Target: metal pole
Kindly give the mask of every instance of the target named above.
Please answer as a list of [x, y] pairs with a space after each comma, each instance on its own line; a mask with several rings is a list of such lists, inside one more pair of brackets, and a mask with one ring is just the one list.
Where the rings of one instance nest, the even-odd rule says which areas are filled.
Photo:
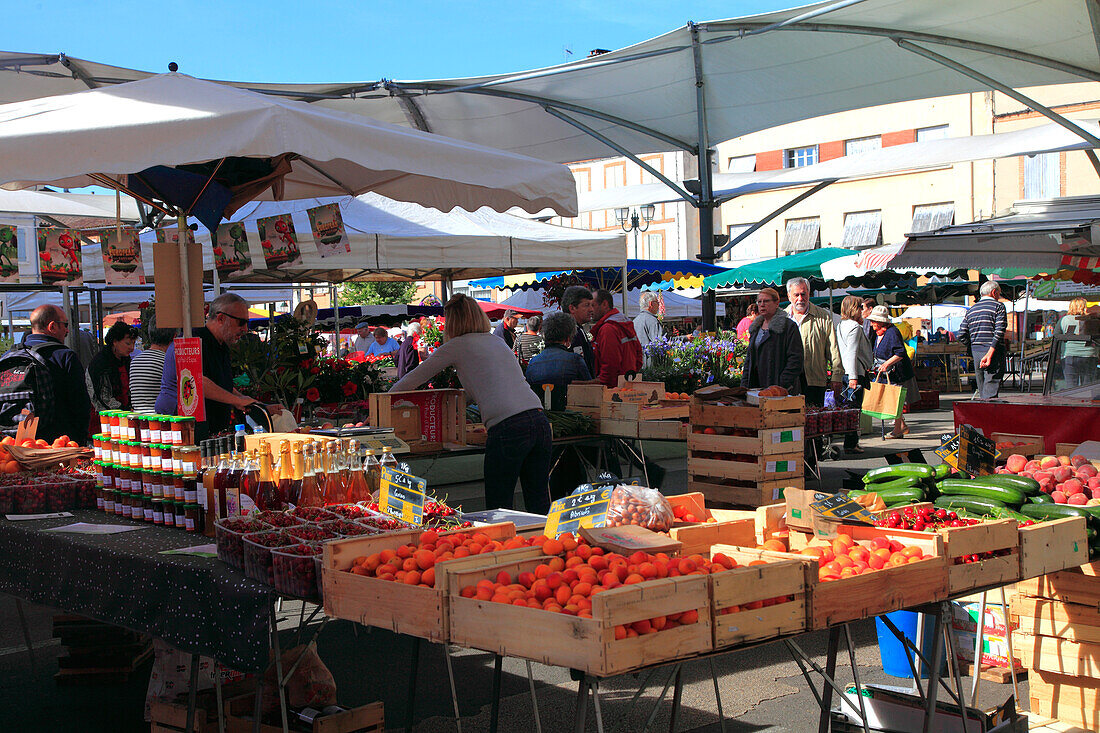
[[186, 221], [186, 215], [181, 214], [177, 217], [178, 247], [180, 270], [180, 283], [182, 303], [182, 334], [184, 338], [191, 338], [192, 332], [191, 309], [190, 305], [191, 295], [191, 285], [189, 275], [189, 268], [187, 244], [187, 235], [188, 229]]
[[[713, 264], [715, 260], [714, 247], [714, 223], [713, 219], [715, 204], [713, 196], [711, 161], [704, 80], [703, 70], [702, 47], [698, 26], [692, 22], [688, 24], [691, 37], [696, 94], [696, 108], [698, 135], [696, 155], [699, 171], [700, 190], [698, 199], [700, 250], [699, 259], [708, 264]], [[703, 293], [702, 301], [702, 330], [706, 332], [716, 331], [716, 291], [710, 290]]]
[[336, 286], [333, 283], [330, 287], [330, 300], [333, 306], [335, 323], [335, 355], [339, 357], [340, 347], [340, 333], [341, 329], [339, 308], [338, 303], [338, 294]]
[[215, 264], [212, 274], [212, 293], [214, 298], [218, 297], [221, 293], [220, 274]]
[[70, 320], [70, 327], [68, 333], [66, 334], [64, 344], [73, 350], [75, 341], [74, 336], [75, 331], [79, 326], [78, 322], [75, 324], [71, 323], [72, 319], [72, 310], [69, 285], [62, 284], [61, 291], [64, 311], [67, 319]]
[[[625, 254], [624, 263], [622, 271], [622, 295], [621, 299], [622, 305], [622, 313], [625, 317], [627, 313], [628, 270], [629, 268], [629, 243], [625, 248]], [[638, 226], [637, 215], [632, 213], [631, 218], [631, 223], [634, 234], [635, 251], [637, 254], [638, 244], [638, 234], [639, 230]]]
[[1020, 362], [1019, 364], [1021, 391], [1023, 391], [1024, 370], [1024, 359], [1027, 331], [1027, 322], [1029, 307], [1030, 282], [1025, 282], [1025, 306], [1023, 314], [1023, 325], [1020, 330]]

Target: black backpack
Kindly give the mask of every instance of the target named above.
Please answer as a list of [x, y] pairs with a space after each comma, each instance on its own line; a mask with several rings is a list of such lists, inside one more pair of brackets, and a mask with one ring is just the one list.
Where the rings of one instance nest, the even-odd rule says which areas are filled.
[[40, 420], [39, 434], [46, 432], [56, 420], [56, 394], [54, 373], [46, 358], [57, 349], [66, 348], [61, 343], [42, 343], [31, 347], [18, 346], [0, 356], [0, 432], [14, 434], [23, 416], [23, 409], [31, 410]]

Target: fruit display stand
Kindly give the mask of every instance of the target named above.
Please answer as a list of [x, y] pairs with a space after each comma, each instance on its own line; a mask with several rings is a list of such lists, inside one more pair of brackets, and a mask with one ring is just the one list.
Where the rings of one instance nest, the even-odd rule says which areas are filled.
[[1013, 635], [1013, 652], [1028, 670], [1030, 703], [1033, 712], [1093, 730], [1100, 728], [1100, 649], [1100, 563], [1091, 563], [1069, 570], [1065, 570], [1020, 582], [1009, 607], [1016, 626]]
[[[421, 531], [415, 530], [372, 537], [357, 537], [325, 543], [322, 561], [322, 575], [324, 607], [327, 616], [346, 619], [432, 641], [447, 641], [449, 625], [448, 585], [451, 573], [459, 569], [488, 567], [507, 559], [534, 557], [542, 553], [538, 547], [529, 547], [475, 555], [435, 564], [435, 586], [430, 588], [356, 574], [349, 571], [357, 557], [366, 556], [417, 541]], [[516, 536], [515, 525], [509, 522], [484, 526], [464, 531], [483, 533], [495, 540], [505, 540]], [[441, 538], [462, 529], [449, 532], [439, 532]]]
[[805, 401], [803, 397], [763, 398], [760, 405], [736, 404], [722, 405], [707, 392], [701, 396], [697, 392], [690, 405], [688, 444], [688, 489], [703, 493], [709, 500], [754, 507], [774, 503], [782, 499], [782, 490], [789, 486], [804, 487], [804, 457]]
[[1082, 517], [1069, 517], [1018, 527], [1019, 541], [1020, 578], [1025, 580], [1067, 569], [1076, 568], [1087, 563], [1089, 559], [1086, 520]]
[[[621, 586], [592, 596], [591, 618], [578, 617], [520, 606], [462, 597], [459, 590], [480, 581], [494, 578], [503, 571], [513, 577], [524, 572], [533, 572], [546, 558], [503, 561], [489, 567], [456, 569], [450, 573], [451, 641], [459, 645], [582, 671], [598, 677], [612, 676], [657, 663], [689, 657], [710, 651], [713, 643], [710, 616], [710, 576], [688, 575]], [[691, 611], [698, 612], [698, 622], [632, 638], [616, 639], [615, 627], [656, 617]]]
[[[1017, 581], [1020, 576], [1019, 534], [1015, 520], [986, 520], [978, 524], [965, 527], [946, 527], [935, 530], [943, 539], [948, 572], [948, 591], [951, 596], [983, 588], [1000, 586]], [[996, 553], [994, 557], [975, 559], [988, 553]]]
[[[710, 575], [713, 618], [714, 648], [718, 650], [759, 640], [783, 637], [806, 630], [810, 614], [810, 565], [796, 560], [768, 556], [736, 546], [713, 545], [709, 553], [721, 553], [738, 562], [739, 567]], [[764, 564], [754, 564], [760, 560], [765, 560]]]

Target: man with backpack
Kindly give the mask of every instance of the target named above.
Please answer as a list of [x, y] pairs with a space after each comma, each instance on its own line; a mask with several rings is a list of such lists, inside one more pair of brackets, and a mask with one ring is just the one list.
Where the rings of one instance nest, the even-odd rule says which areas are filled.
[[0, 356], [0, 429], [13, 434], [23, 409], [28, 407], [39, 419], [36, 437], [51, 442], [63, 434], [81, 445], [87, 442], [91, 405], [85, 384], [84, 371], [78, 355], [63, 343], [70, 326], [68, 317], [62, 309], [53, 305], [41, 305], [30, 314], [31, 333], [24, 338], [23, 343]]

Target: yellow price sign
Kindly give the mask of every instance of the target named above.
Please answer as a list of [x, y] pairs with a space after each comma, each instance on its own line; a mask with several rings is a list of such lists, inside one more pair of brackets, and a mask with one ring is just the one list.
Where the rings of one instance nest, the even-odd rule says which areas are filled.
[[581, 528], [594, 528], [603, 527], [606, 522], [606, 514], [613, 485], [607, 485], [597, 488], [593, 488], [561, 498], [553, 502], [550, 508], [544, 533], [548, 537], [556, 537], [567, 532], [575, 533]]
[[426, 495], [426, 480], [389, 467], [383, 467], [381, 475], [379, 501], [380, 508], [390, 515], [412, 524], [419, 526], [423, 521], [423, 511]]

